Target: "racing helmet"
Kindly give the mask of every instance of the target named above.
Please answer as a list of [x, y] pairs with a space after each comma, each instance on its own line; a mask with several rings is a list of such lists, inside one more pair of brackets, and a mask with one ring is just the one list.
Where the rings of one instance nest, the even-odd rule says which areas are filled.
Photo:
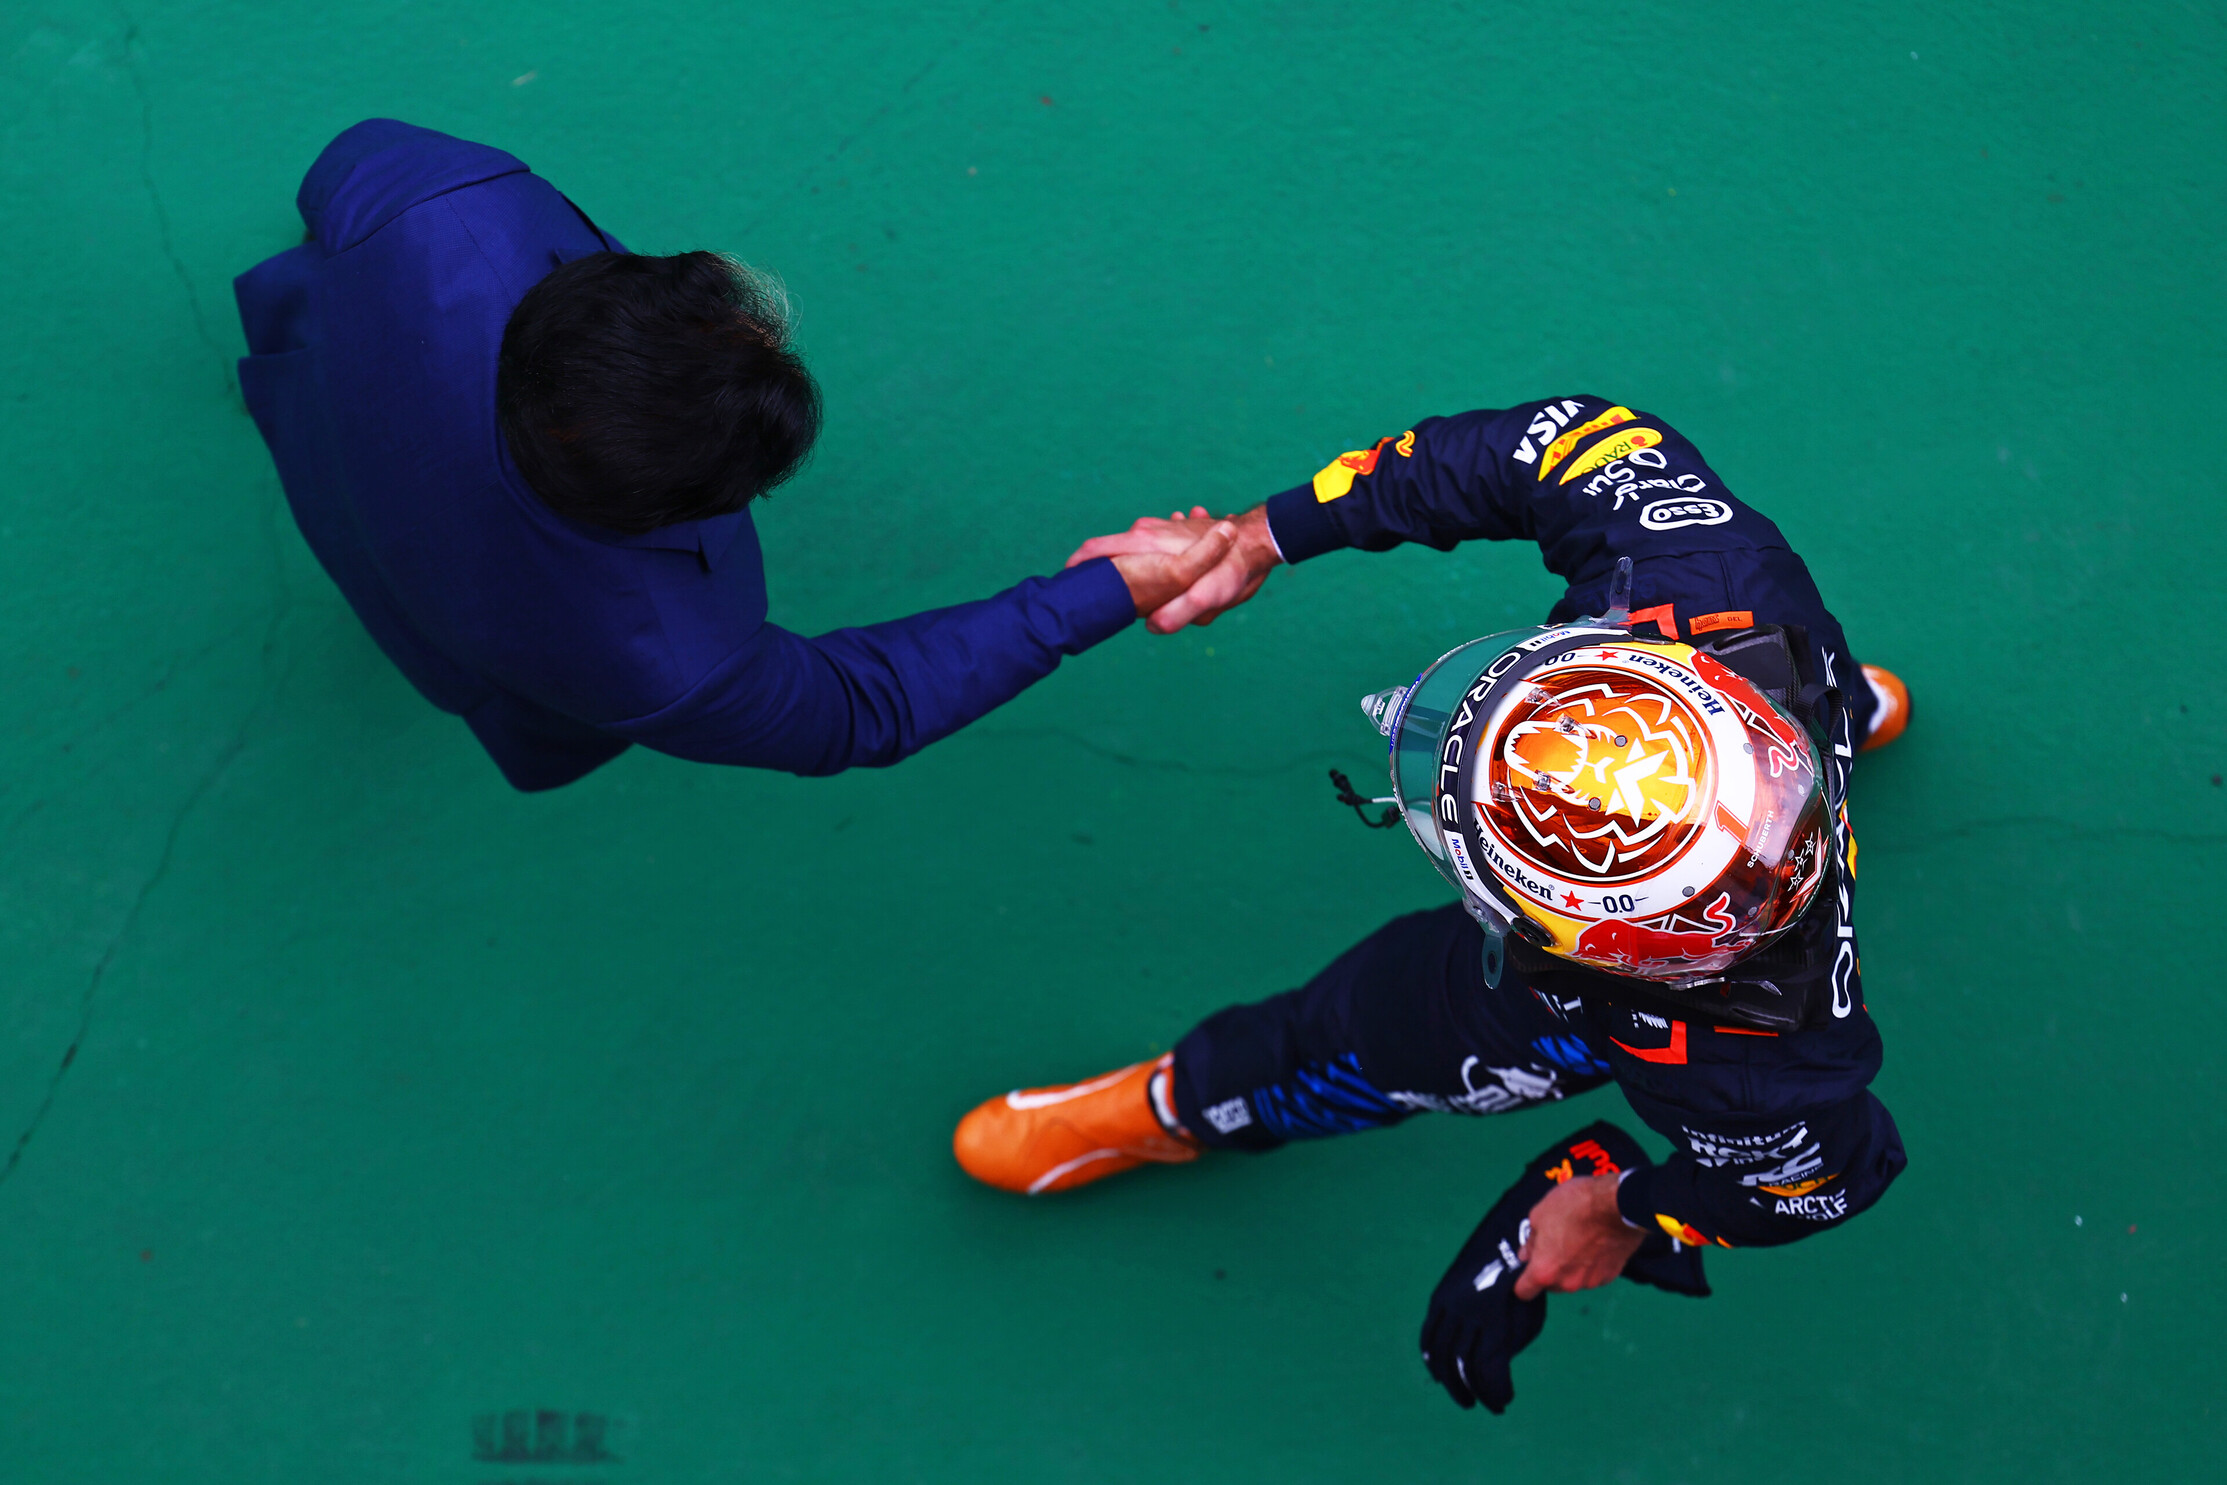
[[1418, 843], [1487, 932], [1486, 975], [1497, 984], [1507, 933], [1582, 966], [1686, 989], [1718, 978], [1794, 924], [1819, 890], [1829, 859], [1828, 821], [1816, 742], [1751, 682], [1693, 645], [1633, 633], [1628, 623], [1629, 568], [1625, 568], [1603, 618], [1493, 634], [1459, 646], [1425, 668], [1409, 685], [1363, 698], [1362, 706], [1388, 740], [1393, 799]]

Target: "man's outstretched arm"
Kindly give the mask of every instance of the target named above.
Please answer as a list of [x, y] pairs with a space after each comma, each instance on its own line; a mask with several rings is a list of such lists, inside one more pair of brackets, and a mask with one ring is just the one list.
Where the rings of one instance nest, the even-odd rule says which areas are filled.
[[655, 714], [609, 725], [609, 732], [688, 760], [772, 768], [811, 776], [893, 764], [1001, 705], [1053, 670], [1063, 658], [1088, 649], [1185, 590], [1226, 555], [1234, 533], [1218, 524], [1178, 552], [1137, 552], [1047, 578], [1032, 578], [987, 599], [810, 638], [767, 624], [686, 695]]

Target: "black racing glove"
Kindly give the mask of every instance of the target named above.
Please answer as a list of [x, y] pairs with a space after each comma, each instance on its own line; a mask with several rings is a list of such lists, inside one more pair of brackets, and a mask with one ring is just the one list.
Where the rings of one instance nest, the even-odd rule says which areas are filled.
[[[1546, 1295], [1519, 1302], [1513, 1292], [1522, 1265], [1517, 1256], [1529, 1238], [1528, 1212], [1558, 1183], [1572, 1178], [1644, 1167], [1650, 1163], [1639, 1145], [1617, 1125], [1601, 1120], [1557, 1142], [1529, 1163], [1522, 1178], [1499, 1198], [1464, 1247], [1432, 1295], [1421, 1335], [1422, 1356], [1433, 1378], [1465, 1409], [1480, 1402], [1495, 1415], [1503, 1412], [1514, 1396], [1510, 1367], [1513, 1357], [1536, 1338], [1546, 1321]], [[1621, 1272], [1624, 1278], [1700, 1298], [1709, 1294], [1700, 1251], [1659, 1232], [1649, 1234]]]

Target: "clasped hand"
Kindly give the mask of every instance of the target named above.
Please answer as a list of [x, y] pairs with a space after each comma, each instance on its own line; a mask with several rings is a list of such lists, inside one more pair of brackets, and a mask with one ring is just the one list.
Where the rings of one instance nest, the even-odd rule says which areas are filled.
[[1167, 634], [1193, 623], [1203, 626], [1254, 595], [1280, 560], [1262, 506], [1230, 518], [1215, 519], [1200, 505], [1187, 515], [1177, 510], [1169, 518], [1143, 517], [1124, 532], [1091, 538], [1066, 561], [1068, 568], [1097, 557], [1111, 557], [1129, 589], [1138, 613], [1155, 633]]

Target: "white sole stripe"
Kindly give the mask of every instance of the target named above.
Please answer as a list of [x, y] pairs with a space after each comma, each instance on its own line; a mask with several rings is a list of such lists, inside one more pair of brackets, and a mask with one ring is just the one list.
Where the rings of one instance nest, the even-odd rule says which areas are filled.
[[1064, 1176], [1082, 1167], [1102, 1160], [1122, 1157], [1127, 1152], [1112, 1148], [1103, 1148], [1061, 1163], [1039, 1177], [1028, 1187], [1027, 1194], [1032, 1195], [1040, 1194], [1049, 1186]]

